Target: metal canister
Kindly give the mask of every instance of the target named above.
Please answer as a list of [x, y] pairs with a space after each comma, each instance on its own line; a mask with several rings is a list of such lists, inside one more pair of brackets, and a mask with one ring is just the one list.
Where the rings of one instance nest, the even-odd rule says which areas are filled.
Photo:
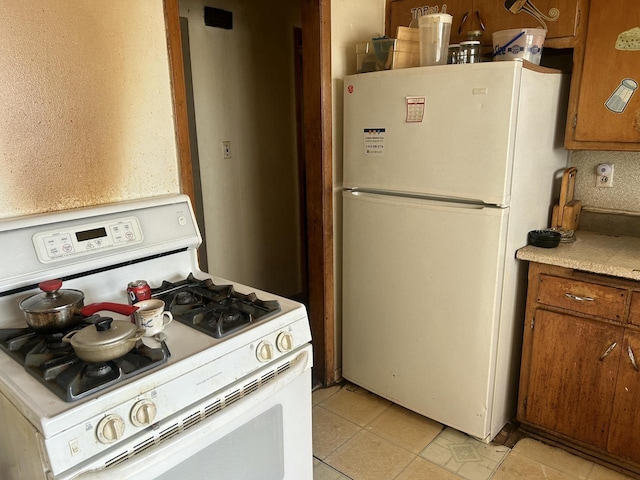
[[151, 298], [151, 289], [146, 280], [137, 280], [129, 283], [127, 287], [127, 292], [129, 304], [134, 304], [141, 301], [146, 300]]

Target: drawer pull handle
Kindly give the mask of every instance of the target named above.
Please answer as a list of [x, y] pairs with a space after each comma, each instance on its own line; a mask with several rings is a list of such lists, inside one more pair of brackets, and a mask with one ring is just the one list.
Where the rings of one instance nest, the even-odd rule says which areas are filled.
[[601, 356], [600, 355], [599, 361], [603, 361], [616, 347], [617, 346], [617, 342], [613, 342]]
[[594, 298], [588, 297], [583, 297], [579, 296], [569, 293], [565, 293], [565, 295], [566, 297], [575, 301], [581, 302], [586, 301], [586, 302], [590, 302], [594, 301]]
[[637, 363], [632, 349], [630, 345], [628, 345], [628, 355], [630, 360], [633, 367], [636, 371], [640, 371], [640, 369]]

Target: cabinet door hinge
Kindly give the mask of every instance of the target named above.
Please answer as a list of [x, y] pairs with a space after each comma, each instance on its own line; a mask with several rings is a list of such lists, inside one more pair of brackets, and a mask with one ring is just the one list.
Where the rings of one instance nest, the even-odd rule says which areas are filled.
[[530, 328], [533, 329], [534, 327], [535, 321], [535, 317], [532, 317], [530, 323]]
[[575, 114], [573, 120], [573, 128], [575, 129], [577, 125], [577, 114]]
[[523, 408], [525, 412], [526, 412], [528, 400], [528, 397], [525, 397], [523, 401]]

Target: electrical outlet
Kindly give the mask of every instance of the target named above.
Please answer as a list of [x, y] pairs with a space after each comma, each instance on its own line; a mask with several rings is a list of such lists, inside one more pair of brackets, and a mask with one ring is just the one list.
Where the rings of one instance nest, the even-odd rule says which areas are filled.
[[222, 142], [223, 150], [223, 158], [226, 159], [230, 159], [232, 158], [231, 147], [231, 142], [229, 141], [224, 141]]
[[597, 166], [596, 171], [597, 174], [596, 179], [596, 187], [607, 188], [612, 187], [613, 178], [614, 172], [614, 165], [601, 163]]

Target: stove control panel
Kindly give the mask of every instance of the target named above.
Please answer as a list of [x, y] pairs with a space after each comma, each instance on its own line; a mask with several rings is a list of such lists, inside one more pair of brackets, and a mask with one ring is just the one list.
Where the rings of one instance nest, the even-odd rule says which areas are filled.
[[66, 226], [62, 229], [39, 232], [33, 235], [33, 241], [38, 258], [43, 264], [91, 254], [97, 251], [111, 250], [143, 242], [143, 235], [138, 219], [133, 216], [121, 218], [99, 223], [93, 223], [70, 227]]

